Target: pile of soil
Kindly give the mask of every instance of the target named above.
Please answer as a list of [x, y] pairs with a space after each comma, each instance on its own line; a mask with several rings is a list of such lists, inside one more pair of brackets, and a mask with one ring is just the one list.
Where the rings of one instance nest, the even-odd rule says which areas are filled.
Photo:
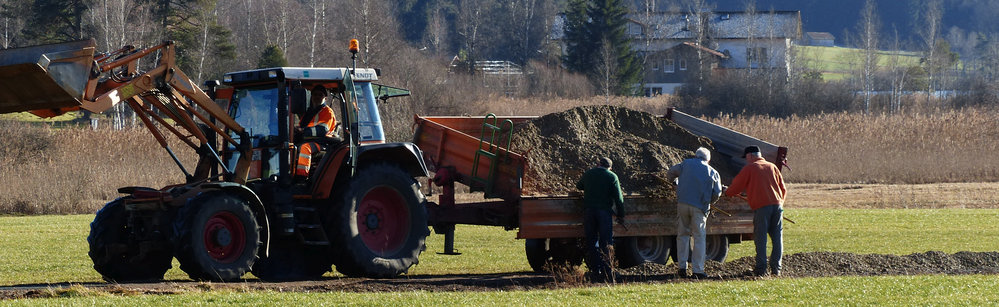
[[[952, 254], [936, 251], [901, 256], [884, 254], [858, 254], [838, 252], [811, 252], [788, 255], [783, 258], [782, 276], [787, 277], [873, 276], [878, 275], [962, 274], [999, 274], [999, 252], [960, 252]], [[744, 257], [727, 263], [707, 261], [705, 265], [705, 271], [710, 277], [724, 279], [750, 277], [756, 260], [751, 257]], [[676, 266], [672, 264], [666, 265], [648, 263], [619, 271], [621, 274], [630, 278], [643, 279], [652, 276], [676, 274]]]
[[584, 171], [594, 167], [599, 157], [609, 157], [613, 162], [612, 170], [619, 176], [623, 192], [670, 198], [675, 197], [675, 189], [665, 183], [665, 174], [669, 167], [693, 155], [693, 151], [700, 147], [713, 149], [710, 140], [694, 135], [667, 119], [648, 113], [615, 106], [584, 106], [540, 117], [515, 127], [512, 145], [515, 151], [527, 153], [528, 168], [525, 172], [523, 186], [524, 194], [543, 195], [565, 194], [579, 191], [574, 187]]

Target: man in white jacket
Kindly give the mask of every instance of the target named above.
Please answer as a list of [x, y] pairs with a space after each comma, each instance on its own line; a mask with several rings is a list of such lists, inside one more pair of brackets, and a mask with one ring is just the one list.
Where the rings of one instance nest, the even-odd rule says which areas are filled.
[[[722, 190], [719, 173], [708, 164], [710, 160], [710, 151], [702, 147], [695, 150], [695, 158], [690, 158], [670, 167], [667, 173], [667, 180], [677, 184], [677, 253], [678, 277], [687, 277], [687, 266], [689, 258], [692, 265], [692, 277], [699, 279], [708, 277], [704, 272], [705, 252], [705, 227], [710, 205], [720, 197]], [[691, 254], [691, 238], [693, 238], [692, 258]]]

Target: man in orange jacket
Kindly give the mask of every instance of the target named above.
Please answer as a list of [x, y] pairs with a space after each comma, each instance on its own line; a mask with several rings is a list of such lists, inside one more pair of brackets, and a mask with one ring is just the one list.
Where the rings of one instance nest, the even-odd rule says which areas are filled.
[[780, 276], [782, 252], [782, 215], [786, 189], [780, 171], [776, 165], [763, 159], [758, 146], [750, 146], [744, 149], [744, 158], [748, 161], [725, 191], [725, 195], [731, 197], [745, 192], [747, 196], [749, 205], [754, 212], [754, 241], [756, 248], [756, 262], [754, 274], [761, 276], [766, 273], [767, 265], [766, 245], [768, 234], [774, 246], [770, 258], [770, 272], [776, 276]]
[[[306, 112], [301, 118], [299, 126], [294, 129], [304, 138], [326, 137], [330, 138], [335, 137], [334, 130], [336, 126], [336, 121], [333, 109], [324, 103], [325, 99], [328, 95], [327, 90], [321, 85], [317, 85], [311, 90], [310, 106]], [[310, 170], [313, 154], [318, 153], [321, 149], [318, 143], [312, 142], [303, 142], [300, 146], [295, 173], [296, 177], [308, 177]]]

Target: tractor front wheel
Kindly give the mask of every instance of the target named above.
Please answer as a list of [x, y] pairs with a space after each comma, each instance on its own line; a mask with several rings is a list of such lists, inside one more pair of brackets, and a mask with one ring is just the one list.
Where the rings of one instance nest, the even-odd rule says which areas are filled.
[[407, 272], [410, 267], [418, 263], [418, 257], [425, 248], [425, 240], [429, 233], [424, 197], [420, 191], [417, 181], [401, 168], [387, 164], [376, 164], [361, 168], [342, 192], [342, 202], [329, 213], [324, 224], [328, 226], [327, 231], [334, 244], [334, 265], [339, 272], [351, 277], [392, 277]]
[[176, 255], [182, 270], [195, 280], [226, 281], [234, 281], [250, 270], [256, 258], [260, 244], [260, 228], [248, 204], [240, 198], [219, 192], [198, 198], [181, 208], [174, 226], [176, 235], [175, 237]]

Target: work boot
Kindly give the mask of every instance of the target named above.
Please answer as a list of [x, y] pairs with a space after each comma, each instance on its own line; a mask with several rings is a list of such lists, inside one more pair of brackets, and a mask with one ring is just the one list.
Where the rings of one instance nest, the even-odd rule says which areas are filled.
[[708, 278], [706, 274], [704, 273], [693, 273], [692, 278], [695, 279], [699, 280], [706, 279]]
[[679, 268], [676, 274], [677, 276], [677, 278], [688, 278], [688, 274], [687, 269], [683, 268]]
[[762, 277], [766, 275], [766, 270], [764, 269], [754, 269], [753, 273], [752, 271], [752, 276], [755, 276]]

